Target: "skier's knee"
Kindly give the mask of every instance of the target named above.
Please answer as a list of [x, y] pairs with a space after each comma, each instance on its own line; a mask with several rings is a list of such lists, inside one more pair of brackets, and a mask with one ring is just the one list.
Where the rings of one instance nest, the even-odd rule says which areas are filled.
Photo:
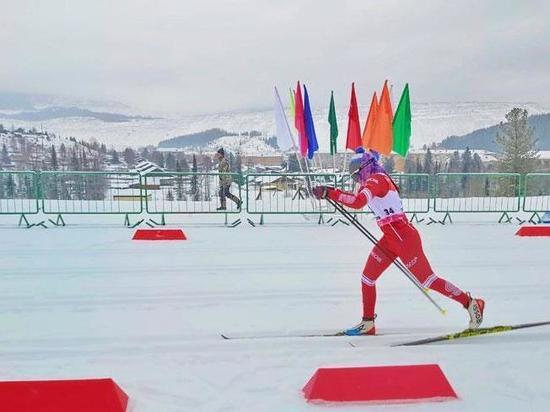
[[375, 286], [376, 279], [373, 279], [366, 275], [367, 274], [362, 274], [361, 281], [364, 284], [368, 286]]

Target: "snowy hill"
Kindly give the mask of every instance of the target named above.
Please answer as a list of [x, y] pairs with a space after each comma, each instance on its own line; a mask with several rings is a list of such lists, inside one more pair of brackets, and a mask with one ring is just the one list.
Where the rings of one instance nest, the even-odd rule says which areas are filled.
[[[186, 134], [195, 133], [214, 128], [220, 128], [231, 132], [240, 133], [244, 131], [257, 130], [268, 137], [275, 133], [274, 119], [272, 110], [260, 110], [198, 115], [164, 116], [160, 119], [135, 119], [125, 122], [114, 123], [88, 117], [76, 117], [62, 118], [40, 121], [30, 121], [0, 118], [0, 122], [6, 127], [42, 128], [62, 136], [71, 136], [86, 140], [96, 139], [110, 147], [123, 148], [128, 146], [135, 147], [149, 145], [156, 145], [163, 140]], [[531, 115], [550, 112], [550, 108], [536, 103], [508, 102], [467, 102], [465, 103], [413, 103], [413, 128], [412, 145], [416, 147], [440, 141], [449, 136], [469, 133], [477, 129], [491, 126], [504, 120], [504, 115], [513, 107], [526, 108]], [[328, 151], [328, 109], [316, 109], [313, 114], [321, 151]], [[339, 145], [343, 149], [347, 124], [347, 106], [337, 107], [340, 134]], [[361, 123], [364, 123], [368, 110], [368, 106], [360, 106]]]
[[[462, 136], [450, 136], [442, 141], [442, 147], [449, 149], [464, 149], [467, 147], [474, 149], [484, 149], [494, 151], [498, 151], [498, 147], [495, 141], [496, 134], [499, 130], [499, 125], [494, 125], [490, 127], [479, 129]], [[535, 138], [537, 142], [538, 149], [545, 150], [550, 150], [550, 114], [529, 116], [528, 121], [529, 126], [533, 128]]]
[[161, 141], [158, 145], [159, 150], [180, 150], [186, 152], [194, 152], [201, 151], [212, 152], [221, 147], [228, 149], [233, 152], [237, 152], [244, 155], [267, 154], [276, 154], [279, 152], [275, 146], [269, 142], [267, 138], [257, 131], [246, 132], [242, 133], [232, 133], [225, 130], [216, 128], [197, 133], [180, 136], [174, 138]]
[[36, 94], [26, 93], [6, 92], [0, 91], [0, 110], [5, 111], [10, 111], [15, 112], [37, 110], [55, 107], [77, 107], [81, 109], [96, 111], [133, 113], [136, 111], [129, 106], [116, 101], [100, 100], [80, 98], [65, 96], [46, 94]]

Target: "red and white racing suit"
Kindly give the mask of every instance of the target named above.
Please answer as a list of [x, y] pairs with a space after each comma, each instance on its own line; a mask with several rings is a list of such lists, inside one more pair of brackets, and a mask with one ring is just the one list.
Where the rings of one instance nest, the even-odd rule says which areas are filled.
[[379, 226], [383, 233], [378, 246], [374, 247], [369, 256], [363, 271], [362, 278], [363, 318], [374, 318], [376, 295], [376, 289], [375, 282], [396, 258], [400, 258], [403, 263], [424, 287], [434, 290], [458, 302], [467, 308], [469, 301], [469, 296], [451, 283], [437, 276], [432, 269], [428, 260], [424, 253], [421, 240], [419, 234], [410, 222], [403, 211], [402, 202], [395, 184], [386, 174], [377, 173], [370, 176], [355, 194], [344, 192], [338, 189], [331, 189], [328, 193], [329, 198], [348, 207], [359, 209], [368, 206], [375, 215]]

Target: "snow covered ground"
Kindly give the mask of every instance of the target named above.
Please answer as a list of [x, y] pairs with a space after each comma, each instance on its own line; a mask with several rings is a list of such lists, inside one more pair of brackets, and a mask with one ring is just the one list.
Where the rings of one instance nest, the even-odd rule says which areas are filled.
[[[232, 229], [224, 227], [222, 216], [196, 216], [168, 219], [171, 227], [182, 227], [190, 239], [183, 242], [131, 242], [132, 230], [122, 227], [122, 218], [94, 218], [111, 224], [94, 224], [92, 220], [76, 224], [76, 217], [68, 217], [66, 228], [16, 229], [16, 216], [0, 218], [0, 302], [2, 333], [0, 340], [0, 380], [93, 377], [113, 377], [132, 398], [134, 412], [224, 411], [519, 411], [547, 411], [550, 403], [550, 326], [427, 346], [411, 347], [389, 347], [393, 343], [460, 330], [466, 326], [466, 312], [456, 304], [435, 296], [450, 312], [442, 317], [396, 269], [392, 268], [380, 279], [377, 327], [382, 336], [363, 338], [288, 338], [223, 341], [218, 334], [247, 335], [288, 334], [335, 331], [358, 322], [360, 314], [360, 273], [370, 245], [352, 226], [320, 226], [299, 216], [266, 217], [267, 226], [253, 228], [244, 224]], [[419, 225], [429, 257], [438, 273], [487, 301], [485, 326], [550, 320], [550, 238], [515, 238], [516, 225], [496, 225], [496, 215], [453, 215], [455, 225]], [[439, 363], [459, 396], [459, 401], [410, 405], [372, 406], [307, 405], [299, 391], [318, 367]], [[360, 219], [376, 234], [380, 233], [368, 216]]]

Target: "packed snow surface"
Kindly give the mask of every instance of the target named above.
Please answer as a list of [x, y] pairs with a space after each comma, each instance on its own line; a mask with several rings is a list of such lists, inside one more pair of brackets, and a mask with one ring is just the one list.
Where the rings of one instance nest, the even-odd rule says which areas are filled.
[[[546, 411], [550, 402], [550, 326], [418, 347], [390, 347], [390, 344], [462, 330], [467, 326], [467, 313], [457, 304], [433, 293], [434, 298], [448, 309], [447, 317], [439, 314], [396, 268], [390, 268], [378, 282], [377, 329], [381, 337], [281, 338], [222, 340], [219, 333], [238, 336], [264, 336], [336, 331], [354, 325], [360, 318], [360, 274], [371, 245], [354, 227], [319, 225], [313, 215], [308, 222], [301, 216], [265, 216], [266, 225], [253, 227], [245, 223], [235, 228], [223, 227], [223, 216], [168, 217], [169, 227], [182, 227], [189, 241], [132, 242], [133, 230], [123, 227], [123, 217], [99, 217], [84, 221], [66, 215], [67, 228], [29, 229], [16, 228], [17, 216], [0, 218], [0, 258], [2, 333], [0, 340], [0, 380], [111, 377], [131, 396], [134, 412], [225, 411], [485, 411]], [[454, 216], [454, 225], [419, 225], [426, 250], [437, 273], [487, 301], [484, 326], [550, 320], [550, 239], [515, 237], [516, 224], [497, 225], [497, 216], [484, 213], [476, 223], [473, 215]], [[423, 364], [438, 363], [461, 399], [451, 402], [379, 406], [307, 404], [300, 390], [318, 367]], [[374, 233], [380, 234], [369, 216], [360, 218]]]

